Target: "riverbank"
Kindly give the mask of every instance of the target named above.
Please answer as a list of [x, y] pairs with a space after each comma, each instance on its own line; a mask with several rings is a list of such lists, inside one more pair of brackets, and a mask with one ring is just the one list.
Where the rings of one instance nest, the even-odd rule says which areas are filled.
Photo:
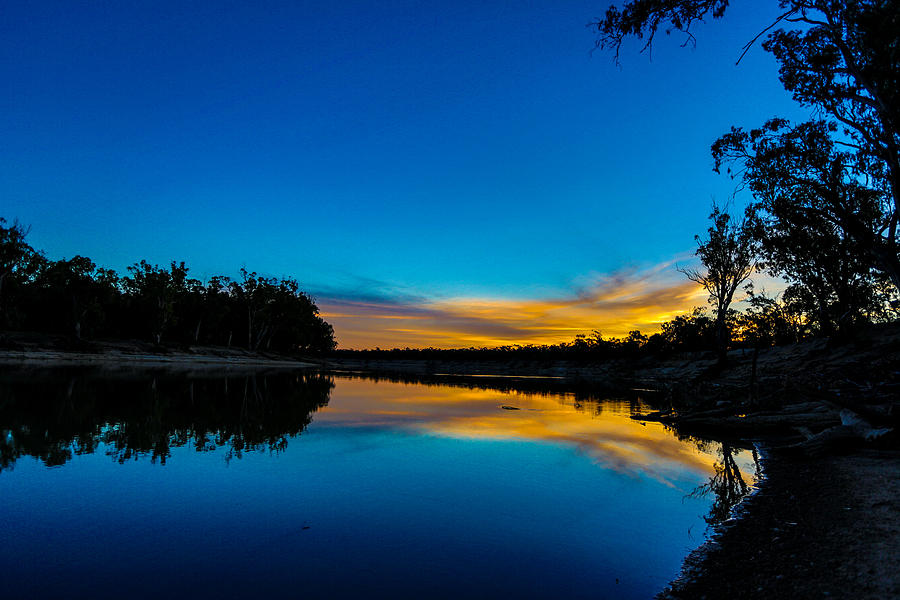
[[287, 368], [311, 368], [319, 365], [308, 360], [261, 352], [252, 352], [238, 348], [193, 346], [179, 348], [154, 345], [137, 341], [103, 341], [77, 342], [65, 337], [20, 333], [16, 334], [5, 334], [0, 345], [0, 365], [38, 367], [97, 366], [108, 368], [128, 368], [132, 367], [177, 369], [181, 370]]
[[880, 599], [900, 596], [900, 451], [864, 449], [846, 455], [821, 457], [816, 460], [773, 452], [764, 463], [765, 475], [760, 491], [742, 502], [739, 518], [727, 522], [710, 541], [687, 558], [682, 576], [657, 597], [661, 599], [826, 598]]

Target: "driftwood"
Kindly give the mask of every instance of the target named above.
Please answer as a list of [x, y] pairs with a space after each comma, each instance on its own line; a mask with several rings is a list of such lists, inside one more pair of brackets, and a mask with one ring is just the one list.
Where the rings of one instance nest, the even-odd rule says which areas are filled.
[[751, 436], [763, 434], [788, 434], [794, 432], [799, 427], [819, 429], [830, 428], [840, 423], [836, 414], [828, 412], [807, 412], [809, 413], [779, 414], [752, 414], [744, 416], [738, 415], [723, 418], [707, 417], [685, 417], [677, 420], [678, 428], [690, 431], [704, 431], [716, 433], [725, 433], [744, 436]]
[[786, 405], [775, 411], [763, 411], [740, 413], [741, 407], [731, 405], [718, 407], [714, 409], [683, 414], [672, 411], [663, 411], [631, 416], [635, 420], [660, 422], [672, 425], [687, 433], [704, 433], [748, 437], [769, 434], [792, 435], [800, 429], [807, 438], [813, 436], [812, 431], [826, 430], [842, 424], [838, 411], [824, 403], [816, 401], [805, 401]]
[[877, 428], [858, 414], [848, 409], [844, 409], [840, 411], [841, 424], [824, 430], [816, 434], [812, 434], [808, 429], [799, 428], [797, 429], [807, 437], [805, 441], [782, 448], [783, 451], [798, 453], [813, 457], [835, 452], [845, 451], [862, 445], [866, 442], [871, 442], [879, 440], [892, 433], [895, 429], [885, 427]]

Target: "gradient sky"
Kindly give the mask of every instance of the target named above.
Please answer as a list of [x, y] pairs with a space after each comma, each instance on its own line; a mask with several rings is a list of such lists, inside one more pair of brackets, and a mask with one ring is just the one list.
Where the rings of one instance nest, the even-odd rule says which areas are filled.
[[562, 341], [595, 328], [615, 336], [637, 327], [651, 332], [659, 321], [705, 301], [673, 268], [691, 258], [694, 234], [705, 230], [711, 200], [728, 200], [734, 183], [712, 172], [709, 145], [732, 125], [755, 126], [771, 116], [803, 117], [779, 84], [774, 59], [757, 48], [735, 67], [742, 45], [772, 20], [778, 0], [736, 1], [723, 21], [697, 27], [697, 49], [681, 49], [682, 36], [661, 37], [651, 57], [630, 45], [617, 68], [610, 53], [592, 52], [594, 33], [585, 25], [604, 13], [608, 0], [551, 2], [8, 2], [0, 13], [0, 215], [32, 225], [30, 242], [54, 259], [81, 254], [119, 270], [141, 259], [160, 263], [185, 259], [196, 277], [236, 273], [242, 265], [270, 276], [294, 275], [317, 299], [343, 347], [459, 346]]

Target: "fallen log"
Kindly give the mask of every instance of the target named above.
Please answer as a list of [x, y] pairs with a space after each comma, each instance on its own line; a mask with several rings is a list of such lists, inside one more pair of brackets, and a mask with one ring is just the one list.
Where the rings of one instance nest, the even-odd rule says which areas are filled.
[[782, 452], [802, 454], [811, 457], [816, 457], [831, 453], [843, 452], [861, 446], [865, 443], [879, 440], [893, 432], [894, 428], [877, 428], [857, 414], [847, 408], [840, 411], [841, 424], [824, 430], [816, 434], [812, 434], [806, 429], [807, 438], [805, 441], [780, 448]]

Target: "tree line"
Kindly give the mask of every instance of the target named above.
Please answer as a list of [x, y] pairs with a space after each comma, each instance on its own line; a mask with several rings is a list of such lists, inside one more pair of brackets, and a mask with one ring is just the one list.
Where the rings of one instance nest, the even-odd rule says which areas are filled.
[[87, 339], [141, 339], [155, 344], [240, 346], [252, 351], [269, 351], [285, 353], [330, 351], [336, 346], [332, 326], [322, 319], [315, 303], [293, 278], [265, 277], [242, 267], [239, 279], [216, 275], [205, 281], [191, 277], [186, 263], [173, 261], [165, 267], [142, 260], [126, 268], [128, 274], [121, 275], [82, 256], [53, 261], [27, 243], [28, 228], [16, 221], [11, 223], [0, 217], [0, 330], [29, 331], [68, 335], [79, 341]]

